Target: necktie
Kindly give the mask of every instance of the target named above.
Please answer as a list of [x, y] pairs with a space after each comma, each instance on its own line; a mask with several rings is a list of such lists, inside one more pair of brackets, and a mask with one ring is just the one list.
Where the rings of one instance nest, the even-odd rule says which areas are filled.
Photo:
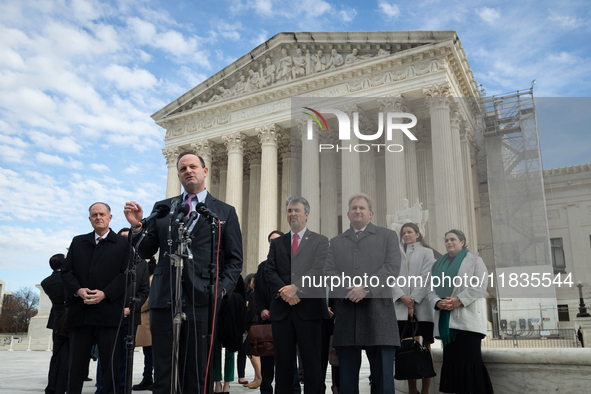
[[295, 256], [298, 246], [298, 237], [299, 237], [297, 233], [295, 233], [294, 236], [292, 244], [292, 256]]
[[189, 213], [185, 216], [189, 217], [190, 213], [193, 211], [193, 207], [192, 202], [193, 198], [196, 198], [196, 194], [187, 194], [187, 197], [186, 202], [189, 206], [190, 208]]
[[104, 238], [100, 237], [97, 239], [97, 244], [99, 244], [103, 239]]
[[357, 238], [359, 238], [363, 231], [361, 230], [357, 230], [359, 231], [356, 231]]

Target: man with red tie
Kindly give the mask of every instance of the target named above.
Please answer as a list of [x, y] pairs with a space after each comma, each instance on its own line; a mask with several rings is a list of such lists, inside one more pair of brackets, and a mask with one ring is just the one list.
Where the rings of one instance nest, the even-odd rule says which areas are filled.
[[270, 317], [274, 341], [276, 373], [276, 383], [275, 392], [280, 393], [290, 393], [293, 389], [293, 368], [296, 355], [296, 344], [299, 346], [304, 372], [304, 390], [306, 394], [320, 394], [323, 388], [321, 362], [321, 337], [322, 319], [329, 316], [324, 296], [324, 289], [303, 288], [302, 276], [312, 277], [321, 275], [328, 248], [328, 238], [307, 229], [306, 224], [310, 209], [308, 201], [301, 196], [292, 196], [286, 200], [287, 219], [291, 228], [290, 232], [271, 241], [266, 270], [266, 279], [271, 292], [275, 296], [271, 303]]

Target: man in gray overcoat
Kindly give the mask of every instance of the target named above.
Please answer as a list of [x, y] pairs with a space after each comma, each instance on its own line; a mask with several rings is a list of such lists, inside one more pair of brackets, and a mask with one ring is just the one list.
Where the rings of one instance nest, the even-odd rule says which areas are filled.
[[388, 277], [391, 281], [398, 275], [400, 268], [400, 249], [397, 236], [394, 231], [373, 225], [370, 221], [373, 215], [371, 198], [364, 194], [358, 194], [350, 197], [348, 216], [351, 226], [348, 230], [331, 240], [324, 273], [332, 276], [330, 284], [336, 285], [336, 277], [341, 279], [341, 285], [333, 287], [332, 296], [335, 300], [333, 308], [335, 320], [333, 343], [339, 358], [342, 394], [359, 394], [359, 371], [361, 363], [361, 350], [365, 350], [370, 363], [372, 378], [372, 393], [383, 394], [395, 393], [394, 385], [393, 368], [396, 348], [400, 343], [391, 289], [388, 285]]

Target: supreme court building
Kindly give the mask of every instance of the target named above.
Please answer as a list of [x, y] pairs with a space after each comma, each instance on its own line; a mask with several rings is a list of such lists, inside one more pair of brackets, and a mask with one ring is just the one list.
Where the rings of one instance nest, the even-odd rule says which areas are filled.
[[[480, 93], [456, 31], [375, 32], [280, 33], [215, 74], [153, 115], [153, 120], [166, 130], [164, 154], [168, 165], [167, 198], [181, 192], [176, 169], [176, 159], [183, 151], [192, 151], [203, 157], [209, 170], [205, 185], [211, 194], [235, 207], [241, 222], [244, 243], [245, 273], [255, 272], [259, 262], [265, 260], [268, 250], [267, 236], [272, 230], [288, 228], [285, 218], [285, 200], [290, 194], [302, 194], [312, 205], [307, 227], [331, 238], [348, 227], [347, 202], [349, 196], [363, 191], [373, 198], [374, 224], [388, 226], [404, 213], [423, 218], [427, 240], [437, 249], [443, 250], [443, 233], [452, 228], [464, 229], [471, 245], [478, 245], [479, 199], [476, 159], [479, 147], [473, 132], [477, 126], [474, 104]], [[372, 141], [402, 145], [404, 150], [373, 149], [369, 152], [350, 150], [319, 150], [320, 144], [335, 146], [339, 144], [334, 133], [323, 133], [314, 121], [314, 138], [307, 138], [306, 121], [293, 116], [302, 112], [291, 101], [304, 98], [330, 100], [353, 121], [354, 115], [369, 122], [372, 131], [377, 129], [377, 112], [411, 113], [417, 117], [417, 125], [410, 131], [418, 138], [415, 142], [400, 132], [392, 132], [391, 141]], [[326, 115], [330, 130], [332, 120]], [[359, 142], [354, 135], [350, 143]]]

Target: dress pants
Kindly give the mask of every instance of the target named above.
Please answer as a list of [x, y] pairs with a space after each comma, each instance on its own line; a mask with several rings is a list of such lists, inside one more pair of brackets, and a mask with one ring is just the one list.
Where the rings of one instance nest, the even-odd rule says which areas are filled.
[[84, 381], [88, 373], [88, 365], [92, 347], [95, 342], [98, 347], [99, 355], [102, 361], [102, 371], [105, 378], [105, 394], [116, 394], [119, 386], [119, 356], [118, 349], [112, 349], [117, 346], [117, 327], [82, 326], [70, 329], [70, 356], [69, 361], [70, 362], [68, 392], [70, 394], [81, 394]]
[[[372, 383], [371, 394], [391, 394], [395, 392], [394, 383], [394, 370], [395, 350], [395, 346], [368, 346], [364, 348], [370, 364], [370, 368], [372, 379]], [[361, 364], [361, 357], [362, 347], [356, 346], [339, 346], [335, 348], [339, 358], [341, 394], [359, 394], [359, 372]]]
[[153, 381], [153, 366], [152, 347], [150, 346], [146, 346], [141, 349], [143, 349], [144, 359], [144, 368], [143, 377], [144, 379], [149, 381]]
[[48, 384], [45, 390], [45, 394], [63, 394], [66, 392], [68, 383], [68, 371], [69, 349], [69, 337], [60, 335], [54, 329], [53, 334], [53, 349], [48, 376]]
[[[208, 345], [206, 336], [208, 329], [208, 305], [193, 307], [186, 301], [183, 310], [188, 318], [182, 322], [180, 335], [179, 360], [179, 385], [181, 392], [194, 394], [203, 393], [207, 364], [207, 353]], [[154, 365], [154, 377], [153, 394], [169, 394], [171, 390], [171, 383], [173, 332], [173, 311], [169, 308], [151, 308], [150, 313], [150, 327], [152, 338], [152, 349]], [[214, 370], [213, 357], [212, 353], [210, 369], [208, 373], [213, 374]]]
[[290, 393], [293, 388], [293, 368], [296, 357], [296, 344], [299, 346], [304, 372], [304, 393], [309, 394], [322, 394], [321, 344], [321, 337], [322, 319], [312, 320], [302, 320], [294, 310], [290, 311], [284, 319], [272, 322], [272, 330], [274, 341], [274, 354], [276, 369], [275, 373], [276, 387], [276, 393]]
[[[260, 357], [261, 363], [261, 368], [262, 382], [260, 388], [260, 394], [273, 394], [273, 388], [272, 383], [274, 379], [275, 369], [274, 356], [268, 356], [264, 357]], [[301, 394], [301, 387], [299, 381], [299, 375], [297, 365], [294, 360], [293, 387], [293, 394]]]

